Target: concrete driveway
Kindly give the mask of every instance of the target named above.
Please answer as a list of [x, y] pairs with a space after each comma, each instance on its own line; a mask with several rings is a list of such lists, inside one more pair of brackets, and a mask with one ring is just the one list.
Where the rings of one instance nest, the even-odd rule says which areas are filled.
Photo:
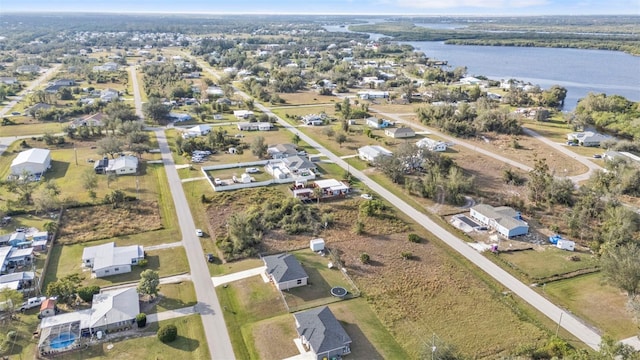
[[269, 281], [265, 274], [266, 266], [261, 266], [263, 267], [259, 267], [226, 275], [211, 278], [212, 282], [215, 287], [222, 285], [239, 280], [259, 275], [262, 275], [263, 279], [266, 283]]

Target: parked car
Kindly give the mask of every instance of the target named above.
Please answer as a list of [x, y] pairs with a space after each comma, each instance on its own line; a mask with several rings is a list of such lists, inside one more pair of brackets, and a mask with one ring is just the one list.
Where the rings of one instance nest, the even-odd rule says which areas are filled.
[[30, 298], [22, 304], [22, 305], [19, 310], [24, 311], [35, 307], [39, 307], [42, 303], [42, 302], [46, 300], [46, 297], [42, 296], [40, 297], [36, 297]]
[[12, 111], [11, 115], [17, 116], [21, 114], [18, 112], [13, 112]]
[[207, 253], [206, 256], [208, 262], [213, 263], [215, 259], [214, 255], [210, 253]]
[[593, 157], [594, 158], [598, 159], [602, 158], [602, 155], [598, 154], [594, 154]]
[[198, 237], [202, 237], [203, 235], [203, 231], [200, 229], [196, 229], [196, 234]]
[[372, 200], [373, 199], [372, 195], [368, 194], [363, 194], [362, 193], [361, 198], [368, 200]]
[[258, 173], [259, 171], [259, 169], [255, 167], [251, 167], [246, 169], [246, 173], [252, 174], [253, 173]]
[[222, 182], [220, 178], [215, 178], [214, 180], [214, 184], [217, 185], [222, 185]]

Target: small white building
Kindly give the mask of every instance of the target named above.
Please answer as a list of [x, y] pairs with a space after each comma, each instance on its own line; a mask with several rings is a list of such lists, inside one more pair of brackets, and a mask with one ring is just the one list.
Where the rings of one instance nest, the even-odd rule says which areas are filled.
[[394, 138], [407, 138], [414, 137], [416, 132], [412, 129], [408, 127], [400, 127], [398, 128], [389, 128], [385, 129], [385, 135]]
[[198, 125], [191, 128], [187, 129], [182, 132], [182, 137], [185, 139], [194, 137], [203, 136], [209, 134], [211, 131], [211, 126], [209, 125]]
[[236, 118], [236, 119], [240, 120], [241, 119], [247, 119], [250, 117], [254, 116], [254, 112], [249, 110], [234, 110], [233, 113]]
[[359, 158], [365, 161], [371, 162], [375, 162], [377, 160], [382, 156], [391, 156], [393, 153], [381, 146], [375, 145], [368, 145], [370, 146], [365, 146], [358, 149], [358, 154]]
[[137, 172], [138, 166], [139, 161], [137, 157], [128, 155], [126, 156], [121, 156], [117, 158], [109, 160], [107, 168], [105, 170], [106, 173], [114, 173], [120, 175], [134, 174]]
[[358, 92], [358, 94], [359, 98], [364, 100], [379, 99], [385, 99], [389, 98], [389, 92], [385, 91], [360, 91], [362, 92]]
[[25, 172], [29, 174], [42, 174], [50, 168], [51, 164], [50, 150], [46, 149], [33, 148], [28, 150], [20, 152], [16, 158], [12, 162], [10, 167], [12, 175], [20, 176]]
[[136, 265], [140, 260], [144, 259], [144, 251], [143, 246], [135, 245], [120, 247], [116, 247], [114, 242], [110, 242], [102, 245], [87, 247], [83, 250], [82, 263], [84, 267], [92, 268], [92, 272], [97, 278], [131, 272], [131, 265]]
[[561, 239], [557, 241], [556, 247], [557, 247], [560, 249], [570, 251], [574, 251], [575, 249], [575, 242], [569, 240], [563, 239]]
[[318, 239], [314, 239], [310, 240], [310, 249], [315, 252], [319, 251], [323, 251], [325, 247], [325, 240], [321, 238], [316, 238]]
[[416, 145], [420, 148], [427, 149], [431, 151], [439, 152], [443, 152], [447, 150], [447, 146], [446, 143], [428, 138], [425, 137], [417, 142], [416, 141]]
[[237, 123], [238, 130], [243, 131], [269, 131], [273, 128], [273, 124], [269, 122], [241, 122]]

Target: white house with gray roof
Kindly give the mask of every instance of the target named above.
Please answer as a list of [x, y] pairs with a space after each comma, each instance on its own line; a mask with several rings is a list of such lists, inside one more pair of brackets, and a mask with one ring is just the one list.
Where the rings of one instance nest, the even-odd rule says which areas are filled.
[[136, 265], [140, 260], [144, 259], [144, 251], [143, 246], [135, 245], [120, 247], [116, 247], [114, 242], [104, 244], [95, 246], [87, 247], [83, 250], [82, 263], [84, 267], [92, 268], [92, 272], [97, 278], [131, 272], [131, 265]]
[[308, 276], [297, 259], [291, 254], [281, 253], [283, 254], [272, 255], [263, 257], [262, 259], [266, 266], [266, 274], [271, 281], [280, 290], [287, 290], [291, 288], [307, 285], [308, 280]]
[[352, 340], [331, 311], [329, 307], [324, 306], [322, 307], [313, 309], [297, 313], [293, 315], [296, 322], [296, 328], [301, 342], [304, 348], [315, 355], [317, 360], [340, 358], [343, 356], [351, 353], [350, 347]]
[[484, 204], [474, 206], [470, 210], [470, 216], [482, 224], [497, 231], [501, 235], [507, 238], [511, 238], [516, 236], [525, 235], [528, 233], [529, 227], [527, 223], [523, 221], [519, 212], [510, 207], [503, 206], [495, 207]]

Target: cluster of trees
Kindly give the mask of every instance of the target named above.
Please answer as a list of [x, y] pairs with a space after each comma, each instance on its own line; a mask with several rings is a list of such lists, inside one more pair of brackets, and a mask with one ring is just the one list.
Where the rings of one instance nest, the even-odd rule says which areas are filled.
[[550, 171], [546, 159], [540, 158], [535, 158], [534, 167], [529, 173], [529, 178], [527, 184], [529, 199], [536, 205], [546, 204], [548, 207], [556, 204], [567, 206], [573, 205], [574, 201], [574, 183], [569, 179], [564, 179], [556, 178]]
[[516, 114], [510, 113], [506, 108], [496, 108], [489, 100], [482, 98], [477, 103], [475, 108], [466, 103], [460, 103], [456, 106], [452, 104], [438, 105], [427, 105], [418, 109], [417, 113], [420, 121], [428, 125], [437, 127], [444, 131], [460, 137], [471, 137], [480, 132], [490, 131], [499, 133], [510, 134], [519, 134], [521, 130], [520, 122]]
[[640, 127], [637, 125], [640, 118], [640, 103], [630, 101], [623, 97], [618, 95], [610, 95], [589, 93], [587, 96], [580, 100], [575, 110], [568, 120], [575, 127], [582, 128], [586, 125], [592, 125], [607, 132], [640, 141]]
[[183, 79], [182, 74], [185, 72], [197, 71], [198, 68], [196, 64], [189, 63], [185, 63], [186, 66], [178, 67], [175, 63], [169, 62], [164, 63], [153, 63], [142, 66], [144, 89], [149, 97], [168, 98], [176, 99], [183, 98], [189, 98], [193, 96], [193, 92], [191, 88], [191, 84]]
[[271, 230], [281, 229], [288, 234], [312, 234], [320, 231], [322, 218], [319, 209], [314, 205], [304, 205], [297, 199], [287, 197], [275, 199], [270, 199], [260, 204], [254, 204], [242, 213], [233, 214], [227, 222], [227, 233], [217, 237], [216, 243], [227, 259], [235, 259], [253, 255], [257, 251], [256, 247], [261, 241], [264, 234]]

